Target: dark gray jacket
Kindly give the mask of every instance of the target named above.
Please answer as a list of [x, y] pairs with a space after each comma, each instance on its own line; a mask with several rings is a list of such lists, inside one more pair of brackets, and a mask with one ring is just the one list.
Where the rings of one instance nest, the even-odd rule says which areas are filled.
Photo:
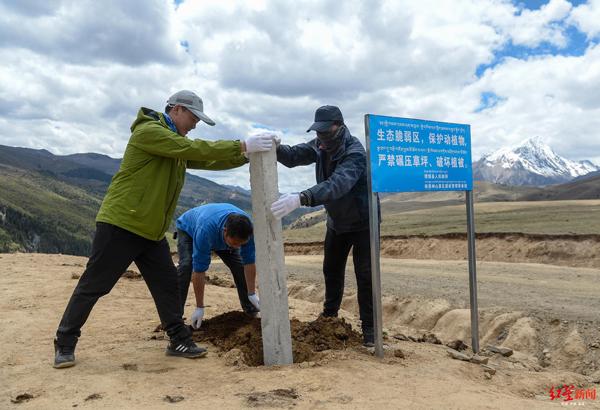
[[301, 165], [317, 164], [315, 169], [317, 184], [305, 191], [308, 195], [310, 206], [324, 205], [327, 212], [327, 227], [341, 233], [365, 230], [369, 228], [369, 220], [368, 197], [366, 163], [366, 154], [364, 148], [358, 139], [352, 136], [346, 127], [343, 137], [343, 141], [340, 147], [332, 156], [329, 168], [330, 175], [326, 175], [326, 153], [319, 148], [320, 141], [316, 138], [308, 142], [292, 146], [286, 145], [280, 145], [277, 149], [277, 161], [290, 168]]

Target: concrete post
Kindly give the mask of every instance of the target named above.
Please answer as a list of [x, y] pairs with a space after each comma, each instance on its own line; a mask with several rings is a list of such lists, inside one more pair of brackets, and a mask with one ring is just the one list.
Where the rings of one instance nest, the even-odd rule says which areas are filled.
[[287, 284], [284, 257], [284, 247], [281, 221], [273, 217], [269, 207], [278, 197], [278, 178], [275, 145], [272, 150], [268, 152], [249, 154], [254, 233], [254, 238], [256, 249], [256, 262], [260, 299], [263, 352], [265, 365], [280, 365], [293, 363], [288, 303]]

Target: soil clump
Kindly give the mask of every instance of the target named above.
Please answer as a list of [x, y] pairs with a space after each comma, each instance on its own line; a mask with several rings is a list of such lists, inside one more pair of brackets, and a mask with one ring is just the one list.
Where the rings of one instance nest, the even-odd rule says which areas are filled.
[[[260, 319], [251, 317], [239, 310], [222, 314], [202, 322], [201, 328], [193, 331], [193, 339], [197, 342], [207, 342], [213, 344], [223, 353], [238, 348], [242, 353], [244, 363], [249, 366], [258, 366], [263, 365], [263, 352]], [[296, 319], [290, 321], [292, 341], [293, 361], [297, 363], [315, 360], [321, 352], [328, 350], [341, 350], [361, 344], [361, 337], [343, 318], [327, 317], [319, 317], [311, 322], [302, 322]]]

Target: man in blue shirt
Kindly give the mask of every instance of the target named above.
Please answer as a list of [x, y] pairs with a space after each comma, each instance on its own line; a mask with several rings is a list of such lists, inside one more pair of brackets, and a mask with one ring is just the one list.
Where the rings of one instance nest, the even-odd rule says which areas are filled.
[[191, 278], [195, 294], [196, 308], [191, 317], [192, 327], [196, 329], [200, 327], [204, 313], [204, 298], [205, 274], [211, 264], [211, 252], [215, 252], [230, 270], [233, 276], [242, 309], [249, 315], [257, 316], [259, 311], [259, 300], [256, 294], [256, 283], [255, 248], [253, 238], [253, 227], [249, 216], [242, 210], [225, 202], [205, 205], [190, 209], [180, 216], [176, 221], [179, 259], [178, 275], [181, 305], [181, 311], [183, 312]]

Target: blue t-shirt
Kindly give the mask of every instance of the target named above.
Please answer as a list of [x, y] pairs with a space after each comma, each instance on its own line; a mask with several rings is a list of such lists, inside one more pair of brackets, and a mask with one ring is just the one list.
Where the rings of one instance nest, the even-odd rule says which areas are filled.
[[[247, 213], [233, 205], [225, 203], [214, 203], [200, 206], [187, 211], [178, 218], [176, 222], [176, 227], [191, 236], [193, 240], [193, 251], [192, 258], [193, 270], [197, 272], [203, 272], [207, 271], [211, 261], [211, 251], [232, 250], [225, 242], [224, 237], [224, 226], [229, 215], [233, 213], [243, 215], [249, 217]], [[240, 254], [244, 265], [255, 263], [255, 247], [253, 237], [250, 237], [249, 241], [240, 248]]]

